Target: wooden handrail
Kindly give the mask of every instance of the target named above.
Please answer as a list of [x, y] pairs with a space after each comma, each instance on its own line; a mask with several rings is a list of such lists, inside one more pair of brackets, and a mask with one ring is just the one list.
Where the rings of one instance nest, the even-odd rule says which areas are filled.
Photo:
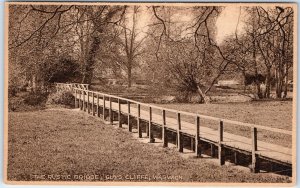
[[[200, 158], [202, 151], [202, 143], [207, 139], [211, 139], [208, 135], [204, 135], [205, 131], [200, 135], [202, 129], [200, 125], [200, 119], [204, 119], [212, 120], [218, 124], [218, 130], [215, 132], [218, 137], [214, 143], [210, 143], [211, 147], [211, 156], [215, 157], [215, 147], [218, 147], [218, 160], [220, 165], [225, 165], [226, 155], [225, 151], [227, 144], [228, 138], [224, 136], [224, 127], [228, 125], [235, 125], [249, 127], [251, 128], [251, 143], [249, 140], [246, 144], [251, 145], [250, 153], [251, 157], [251, 171], [255, 173], [260, 171], [259, 159], [261, 154], [258, 149], [258, 143], [257, 130], [258, 128], [278, 133], [292, 135], [291, 131], [284, 130], [258, 125], [240, 122], [193, 113], [170, 109], [165, 108], [128, 99], [109, 94], [88, 90], [88, 85], [76, 84], [67, 84], [57, 83], [57, 91], [62, 90], [64, 91], [69, 90], [75, 95], [75, 108], [79, 102], [79, 106], [83, 105], [83, 110], [89, 113], [92, 108], [92, 113], [94, 116], [95, 100], [95, 95], [97, 98], [97, 116], [100, 117], [99, 110], [99, 95], [101, 95], [102, 101], [102, 108], [103, 110], [102, 115], [104, 122], [108, 116], [110, 124], [113, 124], [115, 114], [118, 114], [119, 127], [122, 127], [123, 119], [127, 116], [128, 131], [132, 132], [132, 124], [131, 120], [137, 120], [138, 137], [142, 139], [142, 133], [141, 120], [148, 122], [148, 124], [142, 126], [146, 128], [146, 133], [149, 139], [149, 143], [154, 143], [155, 139], [153, 131], [153, 127], [157, 122], [154, 123], [152, 117], [153, 116], [152, 109], [159, 109], [162, 113], [162, 125], [161, 123], [162, 133], [163, 147], [168, 147], [168, 138], [167, 131], [175, 131], [177, 136], [176, 143], [179, 152], [183, 152], [184, 145], [183, 143], [184, 133], [189, 133], [191, 142], [191, 148], [194, 148], [196, 156]], [[182, 123], [188, 123], [181, 121], [181, 115], [186, 115], [189, 117], [196, 118], [195, 127], [191, 126], [182, 128]], [[177, 124], [174, 121], [166, 122], [166, 112], [172, 112], [177, 114]], [[149, 113], [149, 117], [145, 117], [141, 118], [141, 106], [147, 107], [149, 110], [142, 112]], [[131, 111], [131, 105], [137, 107], [137, 114]], [[120, 109], [123, 103], [123, 107], [128, 107], [127, 112]], [[238, 158], [238, 152], [235, 151], [234, 155], [236, 161]], [[237, 149], [248, 150], [247, 147], [244, 148], [233, 146]], [[195, 130], [194, 134], [191, 134], [185, 130], [188, 129], [191, 131]], [[239, 143], [244, 143], [243, 139], [239, 139]], [[113, 108], [113, 103], [118, 105]], [[107, 102], [109, 102], [109, 106], [106, 108]], [[233, 138], [236, 135], [230, 134]], [[81, 94], [79, 99], [77, 94]], [[287, 159], [282, 159], [285, 163]], [[85, 96], [88, 97], [86, 102]], [[83, 93], [83, 100], [81, 97]], [[157, 115], [156, 120], [159, 119]]]
[[[219, 122], [221, 121], [226, 125], [230, 124], [233, 125], [243, 126], [251, 128], [257, 128], [268, 131], [275, 132], [288, 135], [292, 135], [292, 131], [285, 130], [276, 128], [268, 127], [260, 125], [248, 123], [245, 123], [237, 121], [221, 118], [205, 115], [177, 110], [165, 108], [150, 104], [139, 102], [134, 100], [121, 97], [113, 95], [95, 91], [91, 91], [86, 89], [82, 89], [77, 87], [72, 89], [77, 90], [85, 92], [92, 92], [97, 95], [101, 95], [105, 97], [108, 97], [116, 99], [121, 100], [138, 105], [148, 107], [153, 109], [157, 109], [162, 111], [164, 110], [168, 112], [177, 113], [184, 115], [196, 117], [201, 117], [199, 118], [204, 119], [211, 120]], [[57, 85], [63, 85], [63, 83], [57, 83]], [[83, 85], [89, 85], [87, 84], [80, 84]], [[69, 85], [73, 85], [71, 84], [66, 84]]]

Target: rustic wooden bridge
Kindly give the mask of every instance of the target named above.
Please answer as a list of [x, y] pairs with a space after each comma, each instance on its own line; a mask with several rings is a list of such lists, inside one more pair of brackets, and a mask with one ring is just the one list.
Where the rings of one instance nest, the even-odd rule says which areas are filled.
[[[224, 165], [225, 161], [229, 160], [236, 164], [241, 164], [244, 159], [248, 157], [248, 163], [251, 171], [255, 173], [259, 172], [262, 167], [263, 161], [273, 164], [283, 166], [283, 171], [287, 169], [292, 173], [292, 149], [267, 142], [258, 140], [258, 129], [281, 134], [292, 136], [292, 132], [285, 130], [258, 125], [217, 118], [209, 116], [170, 109], [160, 107], [112, 95], [88, 90], [88, 84], [68, 84], [58, 83], [56, 86], [58, 92], [67, 90], [73, 92], [75, 99], [75, 107], [87, 112], [95, 116], [102, 117], [104, 121], [108, 120], [112, 124], [118, 123], [119, 128], [126, 124], [129, 131], [137, 130], [139, 138], [147, 137], [150, 143], [155, 142], [155, 138], [161, 139], [164, 147], [168, 147], [168, 143], [172, 142], [173, 137], [177, 146], [179, 152], [183, 152], [185, 147], [195, 152], [195, 156], [200, 157], [206, 151], [208, 151], [208, 155], [218, 159], [220, 165]], [[228, 124], [247, 127], [251, 130], [251, 138], [230, 133], [224, 131], [224, 127]], [[204, 125], [205, 121], [219, 125], [217, 130]], [[195, 124], [185, 120], [187, 118], [194, 118]]]

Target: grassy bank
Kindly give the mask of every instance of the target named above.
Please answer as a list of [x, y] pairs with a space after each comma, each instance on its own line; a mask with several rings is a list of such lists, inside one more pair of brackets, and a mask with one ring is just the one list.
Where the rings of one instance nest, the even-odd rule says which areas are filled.
[[[66, 179], [69, 181], [77, 181], [81, 180], [78, 175], [99, 175], [95, 181], [169, 181], [224, 182], [290, 182], [288, 177], [265, 173], [253, 174], [245, 170], [230, 166], [219, 166], [208, 159], [186, 159], [180, 156], [178, 152], [173, 149], [159, 147], [149, 144], [140, 142], [132, 137], [132, 133], [103, 124], [98, 118], [92, 117], [77, 110], [63, 109], [50, 109], [34, 112], [13, 112], [9, 113], [8, 164], [8, 180], [53, 180], [59, 177], [62, 182], [67, 175], [71, 175], [71, 179]], [[177, 179], [169, 180], [163, 178], [167, 176], [172, 177], [177, 177]], [[159, 177], [156, 180], [152, 177]], [[90, 181], [93, 179], [84, 179]]]
[[[158, 106], [179, 110], [190, 112], [232, 120], [248, 123], [256, 124], [269, 127], [277, 128], [285, 130], [292, 130], [292, 101], [262, 101], [256, 102], [239, 103], [215, 104], [159, 104]], [[263, 130], [259, 130], [258, 136], [259, 140], [265, 141], [288, 147], [292, 147], [292, 136]], [[229, 124], [224, 124], [226, 133], [227, 132], [248, 137], [251, 138], [250, 132], [250, 128], [241, 126], [237, 126]], [[218, 128], [218, 124], [216, 122], [208, 121], [203, 120], [202, 125], [216, 129]], [[186, 118], [185, 120], [193, 123], [195, 120], [191, 118]]]
[[207, 115], [222, 118], [244, 122], [256, 124], [287, 130], [292, 130], [292, 101], [252, 101], [254, 102], [236, 103], [212, 104], [185, 104], [181, 103], [177, 104], [158, 104], [161, 106], [168, 108]]

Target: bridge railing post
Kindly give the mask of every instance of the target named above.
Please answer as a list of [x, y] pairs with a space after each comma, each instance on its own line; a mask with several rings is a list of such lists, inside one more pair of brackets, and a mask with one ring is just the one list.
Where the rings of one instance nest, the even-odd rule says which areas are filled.
[[82, 109], [82, 91], [79, 89], [78, 88], [79, 94], [79, 107], [81, 111]]
[[178, 150], [179, 152], [183, 152], [183, 143], [181, 131], [181, 115], [178, 111], [177, 116], [177, 127], [178, 125], [177, 130], [177, 140]]
[[113, 124], [113, 118], [112, 105], [112, 99], [113, 98], [109, 97], [109, 120], [110, 124]]
[[149, 126], [148, 127], [149, 131], [148, 129], [149, 137], [149, 143], [154, 143], [155, 141], [154, 136], [152, 130], [152, 108], [150, 105], [149, 110]]
[[88, 115], [90, 112], [90, 93], [91, 92], [87, 91], [87, 109]]
[[82, 98], [81, 96], [82, 104], [82, 110], [86, 111], [85, 110], [85, 94], [83, 90], [81, 90], [81, 94]]
[[78, 100], [77, 93], [78, 93], [76, 88], [75, 90], [74, 88], [75, 96], [75, 108], [78, 108]]
[[[149, 125], [151, 123], [147, 123], [149, 124], [146, 124], [146, 136], [149, 137], [149, 128], [150, 130]], [[151, 113], [152, 115], [152, 112], [148, 112]], [[150, 108], [149, 107], [149, 109], [150, 109]], [[150, 117], [149, 116], [149, 118], [150, 118]]]
[[97, 99], [95, 100], [97, 100], [96, 104], [97, 102], [96, 107], [97, 105], [96, 109], [97, 108], [96, 114], [97, 112], [97, 117], [100, 117], [99, 102], [99, 95], [97, 92], [96, 95]]
[[198, 116], [196, 116], [196, 121], [195, 119], [196, 124], [196, 128], [195, 143], [195, 151], [196, 157], [200, 157], [201, 155], [201, 151], [200, 136], [200, 117]]
[[86, 102], [85, 100], [86, 96], [85, 98], [86, 94], [84, 90], [83, 91], [83, 110], [86, 111]]
[[103, 105], [102, 103], [103, 107], [103, 109], [102, 116], [103, 114], [102, 118], [103, 116], [103, 120], [104, 122], [106, 117], [105, 116], [106, 106], [105, 102], [106, 103], [105, 95], [103, 93]]
[[95, 103], [94, 98], [94, 92], [92, 90], [92, 115], [95, 116], [95, 112], [94, 105], [95, 107], [94, 101]]
[[162, 121], [163, 119], [162, 126], [162, 135], [163, 147], [168, 147], [168, 140], [166, 126], [166, 113], [164, 109], [162, 111]]
[[142, 138], [142, 132], [141, 124], [140, 120], [141, 122], [140, 117], [140, 104], [137, 104], [137, 121], [138, 135], [139, 138]]
[[122, 128], [122, 124], [121, 115], [121, 102], [119, 98], [118, 99], [118, 119], [119, 123], [118, 121], [119, 128]]
[[251, 129], [252, 145], [252, 160], [251, 171], [254, 173], [258, 173], [259, 171], [259, 161], [257, 153], [257, 129], [256, 127], [252, 127]]
[[224, 165], [225, 163], [225, 152], [224, 147], [222, 141], [223, 143], [223, 130], [224, 132], [223, 128], [224, 130], [223, 125], [223, 121], [220, 121], [219, 126], [219, 136], [218, 151], [218, 155], [219, 163], [220, 165]]
[[128, 113], [127, 120], [128, 124], [128, 128], [129, 132], [132, 132], [132, 126], [130, 122], [130, 118], [131, 114], [130, 116], [131, 112], [130, 103], [131, 102], [127, 101]]
[[80, 108], [80, 90], [78, 89], [76, 89], [77, 93], [77, 108]]

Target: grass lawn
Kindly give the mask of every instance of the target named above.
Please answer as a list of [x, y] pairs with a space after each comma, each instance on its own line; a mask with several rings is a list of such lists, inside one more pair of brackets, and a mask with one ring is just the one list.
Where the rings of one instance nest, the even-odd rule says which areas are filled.
[[217, 117], [233, 120], [249, 123], [259, 124], [260, 125], [282, 129], [287, 130], [292, 130], [292, 101], [254, 101], [252, 102], [239, 103], [209, 104], [185, 104], [181, 103], [175, 104], [160, 104], [159, 106], [185, 111], [207, 115]]
[[[175, 104], [154, 104], [156, 105], [172, 109], [196, 113], [232, 120], [248, 123], [251, 123], [286, 130], [292, 130], [292, 101], [262, 101], [258, 102], [235, 103], [217, 104], [181, 104], [183, 103]], [[292, 137], [288, 135], [266, 131], [264, 130], [258, 130], [258, 136], [259, 140], [261, 140], [281, 145], [288, 147], [292, 147]], [[235, 126], [228, 124], [224, 124], [224, 129], [225, 131], [244, 136], [250, 137], [250, 128], [239, 126]], [[202, 125], [210, 127], [217, 129], [218, 125], [214, 122], [204, 122]], [[187, 121], [194, 122], [194, 119], [187, 119]]]
[[[123, 129], [116, 128], [110, 125], [103, 124], [98, 118], [90, 116], [78, 110], [64, 109], [55, 108], [31, 112], [13, 112], [9, 113], [8, 158], [8, 180], [26, 181], [33, 180], [46, 180], [50, 181], [56, 178], [61, 181], [65, 180], [66, 175], [71, 175], [71, 179], [66, 179], [69, 181], [78, 181], [82, 180], [75, 175], [88, 175], [87, 177], [93, 177], [89, 175], [97, 175], [97, 181], [172, 181], [164, 179], [165, 175], [177, 177], [179, 181], [189, 182], [193, 181], [198, 182], [290, 182], [290, 178], [273, 174], [265, 173], [254, 174], [234, 166], [219, 166], [210, 159], [183, 158], [175, 149], [158, 147], [151, 144], [141, 142], [134, 138], [132, 134]], [[155, 179], [152, 177], [162, 175], [161, 178]], [[92, 179], [85, 179], [85, 181], [92, 181]]]

